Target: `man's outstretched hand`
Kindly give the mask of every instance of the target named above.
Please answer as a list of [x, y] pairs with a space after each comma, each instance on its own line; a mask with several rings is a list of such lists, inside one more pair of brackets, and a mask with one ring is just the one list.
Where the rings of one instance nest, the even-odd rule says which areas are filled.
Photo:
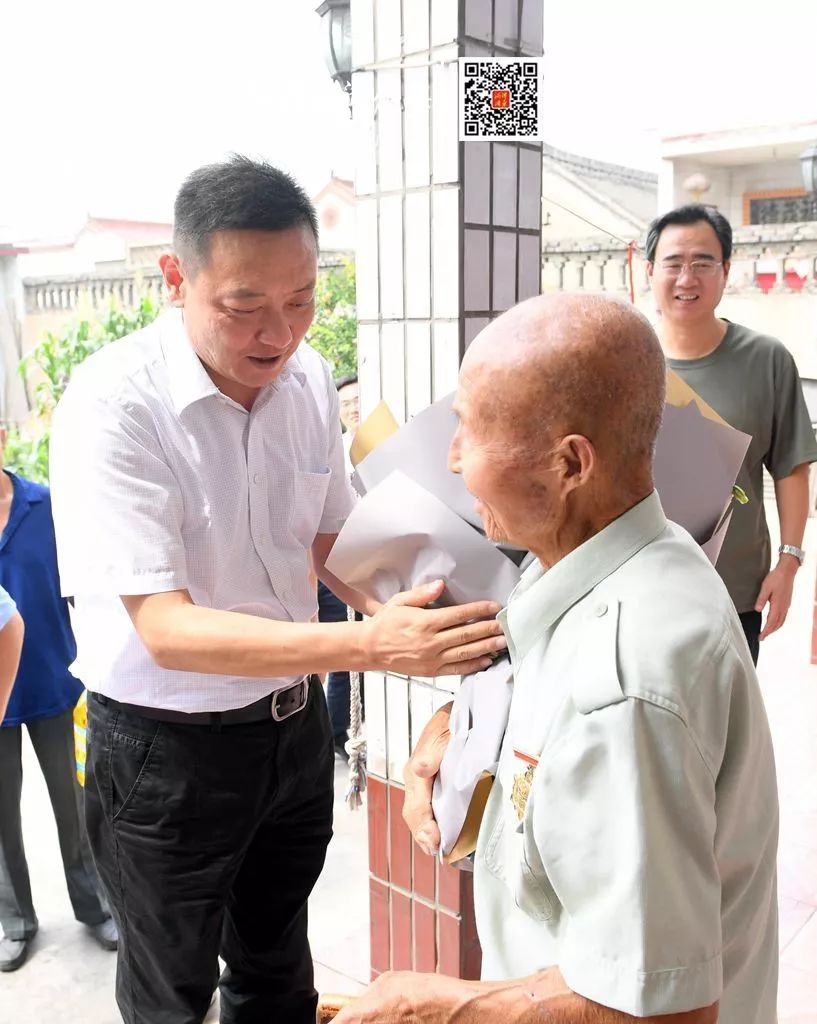
[[501, 606], [491, 600], [437, 609], [425, 608], [439, 598], [445, 586], [441, 580], [395, 595], [365, 625], [366, 668], [384, 670], [412, 676], [432, 676], [444, 674], [465, 675], [488, 667], [497, 654], [508, 645], [495, 618]]
[[450, 739], [449, 722], [453, 701], [438, 710], [425, 726], [412, 755], [404, 769], [405, 792], [403, 808], [403, 816], [415, 840], [424, 852], [432, 856], [437, 854], [441, 840], [439, 828], [433, 816], [432, 803], [432, 792], [434, 782]]

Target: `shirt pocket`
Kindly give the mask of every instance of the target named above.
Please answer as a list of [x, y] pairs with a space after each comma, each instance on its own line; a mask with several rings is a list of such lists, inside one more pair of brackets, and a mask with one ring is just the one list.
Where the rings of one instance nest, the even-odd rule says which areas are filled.
[[332, 475], [331, 469], [327, 469], [322, 472], [296, 471], [294, 476], [293, 493], [293, 503], [290, 512], [290, 532], [301, 547], [308, 550], [314, 541], [322, 517], [329, 485]]
[[485, 846], [484, 861], [487, 869], [504, 883], [512, 893], [516, 906], [532, 920], [541, 921], [549, 920], [553, 915], [552, 891], [534, 841], [530, 824], [525, 822], [519, 823], [511, 812], [504, 812], [496, 823]]

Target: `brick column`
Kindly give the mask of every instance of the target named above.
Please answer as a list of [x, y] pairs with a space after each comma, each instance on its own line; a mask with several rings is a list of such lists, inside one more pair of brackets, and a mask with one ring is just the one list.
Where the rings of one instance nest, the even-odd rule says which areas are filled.
[[[474, 336], [498, 313], [541, 290], [541, 147], [537, 144], [458, 142], [457, 57], [479, 58], [542, 55], [544, 0], [351, 0], [354, 55], [353, 95], [358, 233], [356, 261], [361, 407], [363, 417], [383, 398], [402, 421], [455, 388], [461, 355]], [[403, 799], [402, 768], [420, 731], [435, 709], [450, 700], [459, 685], [459, 678], [417, 679], [371, 673], [366, 675], [366, 712], [370, 771], [368, 801], [372, 977], [388, 969], [414, 969], [477, 978], [482, 960], [474, 922], [472, 874], [438, 864], [415, 847], [400, 815]]]

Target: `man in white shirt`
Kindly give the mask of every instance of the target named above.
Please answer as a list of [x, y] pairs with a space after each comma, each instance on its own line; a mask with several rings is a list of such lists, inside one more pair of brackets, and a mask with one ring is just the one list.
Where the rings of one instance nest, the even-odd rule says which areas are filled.
[[[89, 747], [86, 771], [86, 814], [93, 851], [120, 934], [116, 997], [126, 1024], [199, 1024], [218, 980], [218, 955], [227, 962], [220, 983], [222, 1021], [237, 1024], [264, 1021], [312, 1024], [316, 1003], [307, 933], [306, 900], [323, 865], [332, 819], [333, 750], [322, 689], [307, 674], [340, 668], [393, 670], [420, 675], [474, 668], [505, 644], [489, 603], [434, 611], [422, 608], [441, 594], [442, 582], [398, 597], [381, 608], [345, 587], [323, 567], [353, 501], [343, 461], [337, 394], [325, 361], [301, 342], [313, 317], [317, 262], [315, 209], [292, 178], [268, 165], [237, 157], [193, 172], [176, 197], [173, 252], [160, 259], [173, 309], [145, 329], [96, 353], [77, 370], [54, 416], [51, 455], [52, 494], [63, 593], [74, 597], [79, 674], [88, 686]], [[318, 574], [343, 600], [373, 617], [363, 623], [318, 624], [310, 557]]]
[[499, 318], [473, 342], [463, 363], [456, 406], [460, 421], [450, 460], [474, 495], [488, 535], [528, 549], [536, 555], [501, 614], [515, 677], [509, 725], [477, 841], [474, 887], [478, 931], [483, 953], [483, 981], [473, 982], [432, 975], [382, 975], [360, 1001], [337, 1016], [337, 1024], [381, 1022], [619, 1024], [638, 1019], [665, 1024], [774, 1024], [776, 1018], [777, 946], [776, 863], [778, 812], [772, 745], [760, 690], [736, 610], [721, 579], [687, 532], [666, 520], [652, 482], [652, 455], [663, 407], [665, 367], [658, 339], [635, 308], [600, 296], [560, 295], [532, 299]]

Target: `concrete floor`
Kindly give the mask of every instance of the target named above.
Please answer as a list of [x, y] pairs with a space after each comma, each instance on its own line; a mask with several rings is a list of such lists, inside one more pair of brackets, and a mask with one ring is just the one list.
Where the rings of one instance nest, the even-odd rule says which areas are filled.
[[[817, 667], [809, 664], [817, 553], [817, 520], [809, 523], [805, 546], [810, 553], [806, 567], [798, 575], [793, 606], [785, 628], [762, 644], [759, 669], [776, 748], [781, 804], [781, 841], [779, 863], [781, 920], [780, 1024], [817, 1024], [817, 785]], [[71, 1020], [85, 1024], [116, 1024], [120, 1020], [112, 994], [115, 956], [100, 949], [73, 920], [63, 881], [55, 831], [45, 787], [28, 744], [25, 764], [24, 825], [33, 886], [41, 927], [30, 961], [16, 974], [0, 975], [0, 1021], [21, 1024], [62, 1024]], [[349, 812], [342, 801], [347, 778], [344, 767], [336, 765], [336, 826], [325, 870], [312, 898], [310, 931], [319, 991], [358, 992], [368, 977], [368, 893], [366, 811]], [[217, 1008], [212, 1009], [207, 1022], [218, 1020]]]

